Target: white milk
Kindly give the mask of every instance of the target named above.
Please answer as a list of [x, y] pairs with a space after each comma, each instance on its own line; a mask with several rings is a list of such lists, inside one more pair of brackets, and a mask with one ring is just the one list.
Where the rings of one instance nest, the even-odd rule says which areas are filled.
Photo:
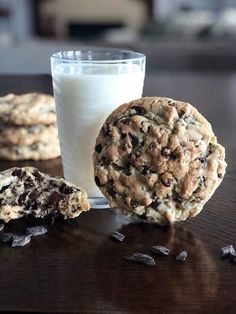
[[139, 67], [131, 64], [108, 64], [83, 65], [67, 64], [58, 64], [53, 69], [53, 81], [54, 93], [56, 100], [56, 105], [59, 133], [63, 164], [64, 174], [66, 179], [80, 186], [86, 190], [90, 197], [98, 197], [102, 195], [94, 182], [92, 156], [96, 138], [103, 123], [112, 110], [122, 103], [141, 97], [143, 88], [144, 71], [139, 70]]

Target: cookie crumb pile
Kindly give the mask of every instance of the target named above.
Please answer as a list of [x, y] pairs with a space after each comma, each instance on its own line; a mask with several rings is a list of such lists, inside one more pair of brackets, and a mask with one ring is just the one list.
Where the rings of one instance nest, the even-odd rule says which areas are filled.
[[112, 112], [103, 125], [96, 140], [95, 151], [93, 156], [95, 181], [97, 185], [108, 200], [111, 206], [121, 208], [123, 212], [129, 216], [133, 216], [145, 221], [162, 224], [185, 220], [186, 218], [197, 215], [212, 195], [223, 179], [226, 167], [224, 148], [218, 143], [210, 124], [193, 106], [188, 103], [162, 97], [145, 97], [122, 105]]
[[52, 96], [40, 93], [28, 93], [20, 95], [9, 94], [0, 98], [0, 158], [10, 160], [26, 160], [30, 159], [35, 160], [43, 160], [52, 159], [60, 156], [60, 151], [56, 121], [55, 102]]

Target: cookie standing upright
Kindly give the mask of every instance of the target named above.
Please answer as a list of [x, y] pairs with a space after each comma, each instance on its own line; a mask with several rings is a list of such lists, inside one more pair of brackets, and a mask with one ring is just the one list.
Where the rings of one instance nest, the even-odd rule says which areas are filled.
[[183, 220], [190, 216], [196, 216], [201, 210], [206, 202], [212, 195], [223, 179], [226, 167], [224, 148], [218, 143], [210, 124], [194, 107], [187, 103], [173, 100], [169, 98], [159, 97], [145, 97], [122, 105], [112, 112], [105, 122], [97, 138], [93, 157], [95, 181], [102, 192], [107, 198], [111, 206], [121, 208], [125, 214], [135, 216], [147, 221], [163, 224], [167, 222], [171, 223]]

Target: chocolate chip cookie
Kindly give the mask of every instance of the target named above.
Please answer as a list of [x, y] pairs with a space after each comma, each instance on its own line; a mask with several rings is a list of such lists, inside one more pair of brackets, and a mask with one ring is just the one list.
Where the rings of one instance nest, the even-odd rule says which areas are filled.
[[1, 144], [8, 145], [29, 146], [35, 143], [36, 142], [40, 142], [49, 143], [52, 139], [56, 140], [58, 136], [58, 132], [57, 125], [55, 124], [49, 125], [45, 125], [39, 124], [41, 125], [26, 126], [22, 126], [4, 125], [2, 124], [0, 128], [0, 146]]
[[46, 94], [38, 93], [29, 93], [20, 95], [10, 94], [0, 98], [0, 118], [3, 122], [12, 124], [17, 125], [26, 125], [45, 124], [47, 125], [56, 123], [56, 117], [55, 104], [54, 97]]
[[0, 217], [4, 222], [8, 222], [13, 219], [17, 219], [27, 215], [31, 215], [37, 218], [42, 218], [50, 214], [62, 214], [64, 217], [73, 218], [77, 217], [83, 211], [87, 211], [90, 207], [87, 201], [87, 195], [85, 191], [61, 178], [55, 178], [41, 172], [37, 168], [30, 167], [18, 168], [16, 167], [0, 172]]
[[12, 160], [47, 160], [56, 158], [60, 156], [60, 151], [59, 140], [57, 139], [53, 139], [53, 140], [46, 142], [36, 142], [31, 145], [22, 146], [18, 145], [6, 145], [0, 144], [0, 157], [1, 159]]
[[120, 106], [108, 117], [101, 129], [96, 141], [95, 151], [93, 156], [95, 181], [97, 185], [113, 207], [120, 207], [125, 214], [137, 217], [143, 220], [161, 224], [184, 220], [190, 216], [195, 216], [202, 210], [203, 206], [210, 198], [223, 179], [226, 167], [224, 148], [218, 143], [210, 124], [193, 106], [187, 103], [162, 97], [145, 97]]

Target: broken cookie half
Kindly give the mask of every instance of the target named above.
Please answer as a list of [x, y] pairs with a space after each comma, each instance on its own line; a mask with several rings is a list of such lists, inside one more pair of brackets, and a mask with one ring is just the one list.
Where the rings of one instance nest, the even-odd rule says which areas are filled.
[[37, 168], [29, 167], [18, 168], [18, 166], [10, 169], [0, 172], [0, 219], [6, 222], [8, 222], [13, 219], [17, 219], [27, 215], [31, 215], [37, 218], [42, 218], [50, 214], [61, 214], [66, 218], [74, 218], [80, 215], [81, 211], [88, 211], [90, 206], [87, 200], [87, 193], [82, 189], [66, 181], [62, 178], [56, 177], [52, 177], [47, 174], [40, 172]]

